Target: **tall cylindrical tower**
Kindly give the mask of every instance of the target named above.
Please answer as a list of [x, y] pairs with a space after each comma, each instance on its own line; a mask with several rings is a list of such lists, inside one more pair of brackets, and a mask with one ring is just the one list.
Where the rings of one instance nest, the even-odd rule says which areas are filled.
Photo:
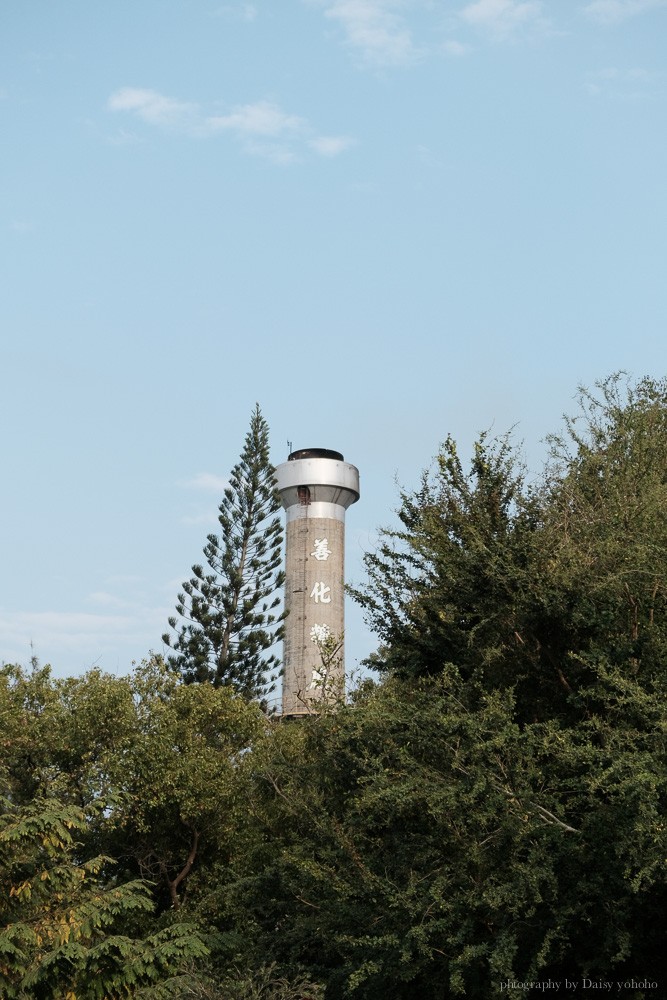
[[356, 467], [344, 461], [343, 455], [332, 450], [313, 448], [291, 452], [288, 461], [276, 467], [277, 484], [286, 512], [286, 559], [285, 606], [288, 613], [285, 624], [282, 712], [284, 716], [306, 715], [316, 709], [318, 702], [342, 695], [344, 688], [343, 636], [344, 628], [344, 534], [346, 509], [359, 499], [359, 473]]

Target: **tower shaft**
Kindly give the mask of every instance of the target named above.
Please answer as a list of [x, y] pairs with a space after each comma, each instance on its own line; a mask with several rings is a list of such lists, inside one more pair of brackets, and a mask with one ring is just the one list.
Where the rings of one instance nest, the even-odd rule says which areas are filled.
[[285, 625], [283, 691], [283, 716], [304, 715], [316, 710], [319, 703], [340, 698], [344, 691], [344, 556], [346, 508], [359, 499], [359, 477], [357, 468], [344, 461], [340, 453], [319, 449], [305, 449], [291, 454], [287, 462], [277, 467], [276, 476], [281, 497], [286, 510], [285, 605], [288, 612]]

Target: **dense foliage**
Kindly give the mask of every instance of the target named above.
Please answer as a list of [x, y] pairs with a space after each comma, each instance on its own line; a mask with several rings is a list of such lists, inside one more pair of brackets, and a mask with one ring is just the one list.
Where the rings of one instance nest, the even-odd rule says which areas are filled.
[[469, 473], [465, 473], [454, 442], [449, 438], [416, 492], [403, 494], [399, 516], [403, 527], [384, 532], [379, 549], [366, 557], [370, 585], [356, 593], [383, 645], [373, 662], [380, 671], [410, 678], [438, 675], [446, 663], [454, 663], [465, 678], [487, 689], [514, 688], [521, 717], [527, 720], [586, 716], [580, 693], [595, 680], [598, 660], [647, 686], [663, 684], [667, 636], [667, 384], [645, 380], [626, 392], [618, 376], [602, 383], [598, 397], [581, 390], [579, 415], [567, 420], [565, 436], [552, 438], [551, 462], [541, 480], [527, 487], [520, 461], [509, 439], [478, 440]]
[[667, 995], [663, 926], [667, 892], [667, 699], [667, 383], [611, 380], [580, 396], [581, 409], [554, 441], [543, 478], [528, 483], [511, 440], [480, 437], [467, 472], [450, 439], [416, 491], [401, 495], [400, 528], [387, 530], [368, 560], [368, 585], [356, 592], [382, 644], [373, 658], [380, 681], [366, 681], [349, 701], [306, 719], [282, 723], [235, 690], [232, 675], [190, 685], [156, 657], [122, 679], [98, 673], [57, 681], [47, 669], [2, 668], [0, 678], [0, 990], [9, 997], [180, 997], [195, 1000], [417, 1000], [543, 995], [540, 990], [500, 990], [509, 981], [555, 983], [613, 982], [613, 996], [656, 999]]
[[4, 799], [0, 811], [0, 995], [5, 998], [56, 1000], [92, 1000], [133, 995], [143, 986], [158, 983], [167, 988], [190, 961], [205, 957], [209, 953], [197, 929], [185, 922], [177, 922], [144, 936], [137, 934], [138, 918], [153, 911], [148, 885], [138, 880], [122, 883], [114, 876], [112, 859], [104, 856], [88, 857], [74, 837], [87, 832], [85, 811], [49, 798], [38, 798], [23, 808]]
[[233, 894], [259, 956], [269, 950], [285, 968], [307, 968], [328, 985], [327, 996], [369, 999], [443, 996], [494, 997], [502, 980], [565, 979], [643, 976], [662, 981], [662, 913], [665, 902], [665, 708], [633, 685], [600, 675], [608, 712], [574, 728], [554, 720], [519, 726], [510, 693], [475, 693], [452, 667], [439, 677], [410, 684], [395, 679], [365, 693], [354, 705], [295, 730], [283, 728], [252, 762], [253, 806], [261, 833], [245, 856]]

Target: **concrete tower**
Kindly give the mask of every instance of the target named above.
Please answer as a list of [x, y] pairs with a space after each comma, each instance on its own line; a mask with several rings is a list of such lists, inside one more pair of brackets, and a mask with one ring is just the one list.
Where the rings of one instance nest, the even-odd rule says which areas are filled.
[[344, 629], [344, 534], [346, 509], [359, 499], [359, 473], [356, 467], [344, 461], [342, 453], [314, 448], [292, 452], [286, 462], [276, 467], [277, 484], [286, 513], [286, 561], [285, 604], [288, 615], [285, 623], [283, 691], [282, 710], [284, 716], [305, 715], [317, 708], [317, 703], [342, 694], [344, 689], [343, 635]]

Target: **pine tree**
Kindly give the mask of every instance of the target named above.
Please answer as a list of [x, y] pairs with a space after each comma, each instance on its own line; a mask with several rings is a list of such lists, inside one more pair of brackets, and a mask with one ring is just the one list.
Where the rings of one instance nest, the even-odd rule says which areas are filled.
[[219, 508], [220, 535], [209, 534], [204, 551], [208, 572], [200, 565], [193, 565], [191, 579], [184, 583], [176, 607], [177, 615], [168, 620], [174, 634], [165, 633], [162, 640], [176, 653], [167, 660], [187, 682], [211, 682], [216, 686], [231, 685], [249, 700], [266, 695], [272, 688], [270, 674], [279, 665], [275, 654], [264, 655], [283, 635], [284, 612], [278, 611], [284, 575], [280, 568], [282, 560], [282, 529], [279, 511], [281, 506], [269, 454], [268, 426], [256, 405], [239, 461], [233, 468]]

